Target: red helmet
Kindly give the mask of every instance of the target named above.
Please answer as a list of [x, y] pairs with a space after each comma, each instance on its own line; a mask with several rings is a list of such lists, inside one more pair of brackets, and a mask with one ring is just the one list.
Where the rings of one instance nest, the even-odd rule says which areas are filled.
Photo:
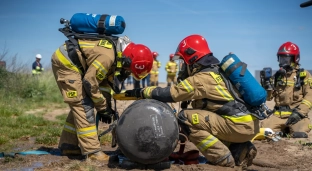
[[170, 54], [169, 56], [171, 61], [172, 59], [173, 61], [174, 54]]
[[175, 56], [178, 56], [183, 58], [186, 64], [192, 64], [196, 61], [200, 59], [206, 55], [212, 53], [209, 48], [206, 39], [200, 35], [198, 35], [194, 34], [186, 37], [180, 42], [176, 51]]
[[300, 52], [299, 47], [295, 44], [291, 42], [287, 42], [283, 44], [279, 47], [277, 54], [277, 58], [279, 62], [279, 57], [282, 56], [288, 56], [292, 57], [293, 62], [295, 63], [299, 63], [300, 59]]
[[129, 69], [130, 69], [133, 76], [136, 80], [139, 80], [147, 76], [150, 71], [151, 71], [153, 63], [153, 58], [152, 53], [148, 47], [144, 45], [140, 44], [137, 44], [131, 43], [124, 49], [123, 54], [123, 56], [129, 58], [130, 58], [131, 62]]
[[156, 59], [156, 58], [159, 54], [156, 52], [151, 53], [153, 54], [153, 58]]

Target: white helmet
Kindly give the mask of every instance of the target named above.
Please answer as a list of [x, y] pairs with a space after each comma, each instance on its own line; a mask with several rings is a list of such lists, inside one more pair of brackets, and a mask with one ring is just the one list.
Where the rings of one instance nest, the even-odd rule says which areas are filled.
[[41, 59], [42, 58], [41, 54], [36, 54], [36, 58]]

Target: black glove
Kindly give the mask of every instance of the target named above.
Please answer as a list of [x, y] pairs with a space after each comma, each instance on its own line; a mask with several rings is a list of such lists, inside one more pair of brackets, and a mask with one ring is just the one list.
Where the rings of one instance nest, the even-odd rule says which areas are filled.
[[142, 88], [135, 88], [137, 89], [130, 90], [126, 90], [125, 92], [125, 96], [128, 97], [135, 97], [139, 98], [142, 97], [143, 98], [142, 92]]
[[295, 124], [299, 121], [305, 117], [305, 116], [300, 113], [295, 109], [294, 109], [292, 113], [289, 117], [285, 124], [286, 125], [291, 125]]
[[107, 110], [98, 111], [97, 114], [100, 122], [101, 121], [104, 123], [110, 124], [112, 120], [112, 117], [115, 111], [111, 109], [105, 109]]
[[180, 106], [182, 110], [183, 109], [186, 109], [187, 108], [189, 103], [187, 102], [189, 101], [182, 101]]

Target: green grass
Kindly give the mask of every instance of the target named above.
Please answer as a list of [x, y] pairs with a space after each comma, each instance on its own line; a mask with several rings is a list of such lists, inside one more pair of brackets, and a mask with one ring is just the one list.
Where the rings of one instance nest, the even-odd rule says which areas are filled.
[[[57, 116], [55, 121], [44, 120], [43, 116], [47, 111], [55, 109], [55, 106], [60, 107], [67, 107], [67, 104], [63, 102], [63, 99], [60, 92], [53, 75], [52, 71], [46, 71], [38, 77], [35, 77], [30, 74], [19, 72], [14, 73], [6, 71], [0, 68], [0, 144], [0, 152], [11, 152], [19, 143], [31, 138], [35, 144], [50, 146], [57, 145], [67, 114]], [[111, 133], [101, 137], [101, 144], [108, 144], [111, 140]], [[90, 168], [86, 170], [94, 170]], [[34, 109], [41, 109], [37, 111]]]
[[9, 150], [10, 145], [15, 142], [20, 141], [19, 139], [23, 137], [36, 137], [35, 143], [39, 144], [48, 145], [55, 145], [58, 143], [58, 139], [61, 133], [63, 126], [64, 120], [52, 121], [43, 120], [42, 116], [28, 115], [22, 115], [17, 117], [0, 117], [0, 132], [2, 133], [0, 137], [0, 151], [5, 151]]
[[[55, 108], [55, 106], [62, 107], [68, 106], [64, 102], [52, 72], [48, 70], [38, 77], [35, 77], [30, 74], [26, 74], [22, 72], [9, 72], [0, 68], [0, 133], [0, 151], [10, 151], [16, 142], [19, 142], [22, 137], [35, 137], [35, 143], [46, 145], [56, 145], [62, 129], [64, 121], [67, 115], [62, 115], [56, 118], [56, 121], [49, 121], [44, 119], [43, 115], [48, 109]], [[27, 114], [24, 112], [31, 110], [37, 109], [39, 108], [44, 110], [36, 113]]]
[[107, 133], [109, 134], [106, 134], [100, 138], [100, 144], [101, 144], [105, 145], [111, 143], [112, 139], [112, 137], [111, 133]]
[[56, 119], [62, 122], [66, 120], [68, 114], [62, 114], [64, 115], [60, 115], [56, 116]]
[[294, 144], [298, 144], [302, 146], [308, 147], [308, 149], [312, 149], [312, 143], [310, 142], [308, 142], [304, 140], [297, 140], [299, 141], [295, 141]]

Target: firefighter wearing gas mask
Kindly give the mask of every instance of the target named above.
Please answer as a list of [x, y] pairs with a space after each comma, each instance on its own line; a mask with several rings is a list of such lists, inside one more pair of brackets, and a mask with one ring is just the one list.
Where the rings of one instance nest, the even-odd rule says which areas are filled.
[[153, 52], [152, 54], [154, 59], [153, 64], [153, 65], [152, 69], [150, 73], [150, 85], [153, 86], [158, 86], [159, 69], [161, 66], [161, 62], [157, 60], [157, 58], [159, 55], [157, 52]]
[[170, 86], [172, 83], [175, 84], [177, 83], [177, 76], [176, 78], [178, 67], [174, 60], [173, 61], [174, 54], [170, 54], [169, 56], [169, 60], [166, 65], [165, 68], [167, 72], [167, 86]]
[[301, 68], [299, 63], [300, 59], [300, 54], [299, 47], [295, 44], [291, 42], [286, 42], [280, 46], [277, 53], [277, 57], [279, 64], [280, 69], [272, 76], [271, 80], [273, 80], [271, 86], [266, 83], [262, 83], [267, 91], [268, 96], [267, 97], [267, 101], [274, 99], [275, 103], [273, 116], [272, 116], [262, 122], [262, 127], [269, 128], [273, 129], [273, 131], [281, 131], [284, 133], [289, 134], [294, 138], [306, 138], [311, 128], [310, 121], [308, 114], [312, 107], [312, 79], [311, 75], [308, 71]]
[[179, 84], [164, 88], [153, 86], [142, 89], [126, 90], [125, 95], [131, 97], [137, 97], [149, 99], [155, 99], [164, 102], [172, 102], [187, 101], [191, 100], [192, 109], [186, 109], [177, 114], [177, 118], [184, 134], [186, 134], [190, 140], [208, 160], [210, 164], [229, 167], [239, 166], [243, 168], [250, 166], [257, 153], [255, 146], [250, 141], [259, 131], [259, 119], [249, 113], [246, 106], [241, 103], [237, 102], [231, 94], [236, 92], [227, 88], [229, 81], [220, 73], [219, 65], [220, 61], [214, 57], [208, 46], [206, 39], [200, 35], [191, 35], [184, 38], [179, 44], [176, 51], [174, 59], [178, 58], [183, 61], [179, 74], [179, 80], [182, 80]]
[[[102, 161], [108, 160], [109, 156], [102, 152], [97, 131], [94, 109], [96, 109], [100, 121], [107, 123], [111, 123], [113, 112], [108, 101], [103, 96], [106, 90], [110, 93], [108, 89], [112, 88], [117, 91], [114, 85], [114, 79], [118, 79], [118, 81], [122, 81], [127, 78], [130, 74], [137, 79], [142, 79], [149, 73], [152, 67], [153, 61], [152, 53], [149, 48], [144, 45], [131, 42], [127, 36], [117, 38], [117, 42], [113, 42], [108, 39], [78, 39], [79, 49], [73, 49], [67, 41], [56, 50], [52, 56], [52, 68], [58, 86], [63, 96], [64, 102], [69, 104], [70, 110], [60, 138], [59, 147], [63, 155], [84, 155], [91, 159]], [[72, 52], [77, 52], [76, 56], [71, 55]], [[119, 74], [114, 73], [119, 72]]]

